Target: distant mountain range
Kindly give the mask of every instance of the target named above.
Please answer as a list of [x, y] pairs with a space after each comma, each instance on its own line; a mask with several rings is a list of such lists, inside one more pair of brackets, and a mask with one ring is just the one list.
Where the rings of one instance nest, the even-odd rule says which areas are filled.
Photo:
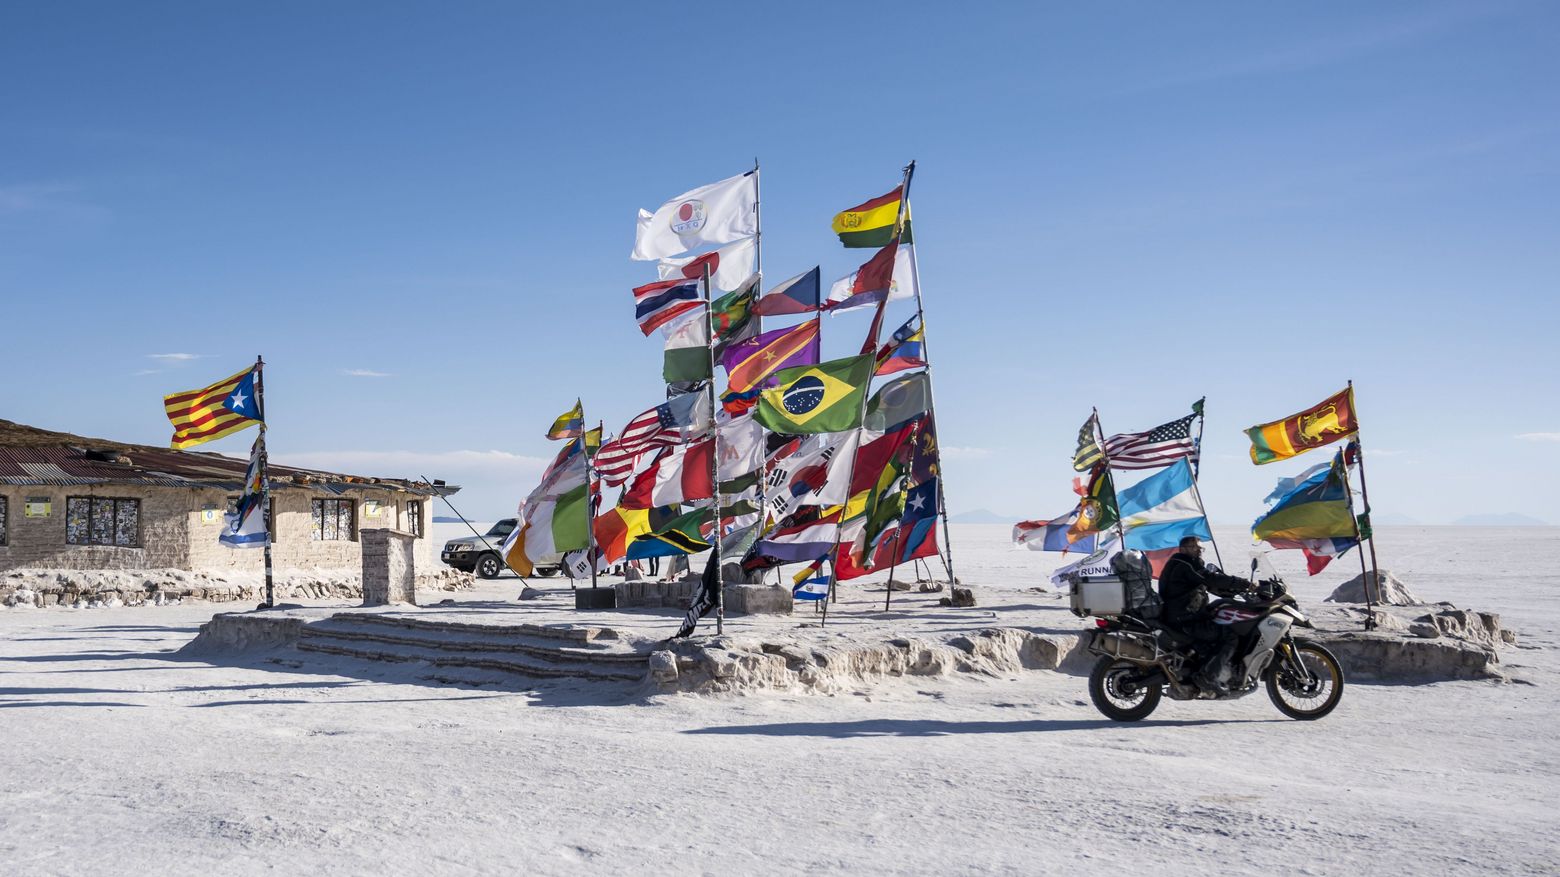
[[1012, 524], [1022, 519], [1018, 517], [999, 514], [983, 508], [949, 515], [949, 523], [972, 524]]
[[1548, 522], [1534, 517], [1518, 513], [1488, 513], [1462, 516], [1451, 523], [1457, 526], [1521, 527], [1534, 526], [1549, 526]]

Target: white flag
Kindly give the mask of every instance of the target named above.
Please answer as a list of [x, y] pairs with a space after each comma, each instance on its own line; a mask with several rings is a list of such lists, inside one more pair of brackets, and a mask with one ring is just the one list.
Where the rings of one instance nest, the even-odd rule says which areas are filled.
[[[722, 247], [714, 252], [715, 257], [711, 272], [711, 284], [714, 289], [724, 293], [734, 292], [742, 287], [755, 272], [757, 248], [756, 237], [748, 237]], [[660, 279], [665, 280], [684, 277], [683, 267], [704, 256], [689, 256], [662, 260], [657, 265]], [[696, 276], [702, 279], [702, 267]]]
[[750, 172], [686, 192], [668, 201], [652, 213], [640, 209], [635, 244], [630, 258], [643, 261], [669, 258], [706, 246], [730, 243], [744, 237], [755, 235], [757, 231], [757, 208], [756, 173]]
[[782, 457], [783, 451], [777, 451], [767, 464], [765, 480], [767, 503], [771, 516], [776, 519], [784, 518], [803, 505], [831, 506], [844, 503], [848, 497], [848, 468], [857, 450], [859, 431], [853, 430], [848, 432], [811, 434], [801, 438], [795, 451]]
[[1054, 570], [1050, 580], [1053, 585], [1064, 587], [1069, 585], [1068, 577], [1072, 575], [1085, 576], [1106, 576], [1114, 574], [1110, 562], [1121, 550], [1119, 541], [1114, 539], [1099, 547], [1095, 552], [1072, 563]]
[[[902, 244], [897, 248], [892, 272], [888, 300], [895, 301], [915, 297], [916, 291], [912, 266], [913, 244]], [[832, 311], [839, 312], [876, 304], [880, 297], [872, 295], [852, 295], [858, 272], [854, 271], [832, 284], [824, 304], [841, 303], [833, 306]]]
[[755, 471], [763, 465], [765, 445], [765, 429], [749, 414], [731, 420], [718, 426], [717, 463], [719, 481], [729, 481]]

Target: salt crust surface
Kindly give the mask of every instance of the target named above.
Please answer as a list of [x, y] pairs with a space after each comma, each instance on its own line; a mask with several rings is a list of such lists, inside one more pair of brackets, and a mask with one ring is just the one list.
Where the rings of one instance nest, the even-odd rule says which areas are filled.
[[[827, 696], [778, 692], [738, 696], [608, 694], [600, 686], [454, 687], [419, 681], [409, 672], [180, 660], [174, 654], [221, 605], [0, 611], [0, 724], [7, 742], [0, 757], [0, 869], [8, 873], [509, 873], [1091, 873], [1149, 864], [1162, 873], [1554, 873], [1560, 865], [1550, 826], [1560, 754], [1553, 744], [1560, 678], [1560, 529], [1381, 528], [1382, 560], [1426, 599], [1497, 612], [1519, 638], [1501, 657], [1514, 681], [1350, 686], [1338, 711], [1317, 724], [1286, 721], [1260, 695], [1226, 704], [1165, 703], [1149, 723], [1108, 724], [1089, 706], [1082, 678], [1057, 672], [903, 679]], [[1043, 581], [1056, 556], [1008, 551], [1005, 527], [960, 526], [954, 535], [959, 577], [979, 588], [1021, 590]], [[1285, 570], [1310, 608], [1359, 568], [1312, 580]], [[511, 601], [520, 583], [501, 579], [456, 600]], [[869, 613], [847, 605], [830, 625]], [[1242, 544], [1221, 531], [1221, 547]]]

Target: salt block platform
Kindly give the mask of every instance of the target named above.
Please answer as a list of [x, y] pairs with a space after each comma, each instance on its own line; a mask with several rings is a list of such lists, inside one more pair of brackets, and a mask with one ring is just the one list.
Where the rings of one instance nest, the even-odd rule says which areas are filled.
[[[1080, 645], [1090, 621], [1073, 617], [1060, 594], [976, 588], [977, 607], [959, 610], [937, 605], [938, 594], [898, 593], [886, 612], [881, 589], [845, 586], [826, 623], [812, 605], [798, 604], [793, 615], [748, 615], [726, 618], [724, 634], [716, 637], [714, 617], [705, 618], [692, 639], [669, 641], [684, 613], [672, 608], [575, 611], [569, 588], [555, 589], [521, 602], [477, 598], [422, 607], [317, 606], [215, 615], [183, 653], [208, 660], [227, 654], [268, 653], [265, 659], [343, 672], [353, 663], [409, 668], [422, 679], [463, 684], [532, 684], [541, 679], [636, 686], [647, 692], [734, 692], [757, 689], [828, 692], [858, 690], [863, 684], [895, 677], [965, 674], [1008, 679], [1027, 669], [1085, 673], [1093, 660]], [[1314, 617], [1320, 629], [1301, 633], [1334, 649], [1350, 678], [1389, 682], [1500, 678], [1498, 618], [1488, 622], [1497, 633], [1482, 640], [1451, 636], [1455, 631], [1383, 617], [1382, 630], [1363, 633], [1357, 608], [1323, 605]], [[1422, 614], [1426, 608], [1401, 607], [1393, 612]]]

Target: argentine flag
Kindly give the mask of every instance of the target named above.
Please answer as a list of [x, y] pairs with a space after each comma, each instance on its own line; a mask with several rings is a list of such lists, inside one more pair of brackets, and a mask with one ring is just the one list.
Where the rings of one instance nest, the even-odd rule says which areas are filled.
[[1196, 493], [1194, 478], [1188, 460], [1183, 458], [1170, 466], [1134, 485], [1117, 491], [1118, 506], [1127, 548], [1150, 551], [1176, 547], [1182, 537], [1193, 536], [1208, 540], [1212, 537], [1201, 503]]

